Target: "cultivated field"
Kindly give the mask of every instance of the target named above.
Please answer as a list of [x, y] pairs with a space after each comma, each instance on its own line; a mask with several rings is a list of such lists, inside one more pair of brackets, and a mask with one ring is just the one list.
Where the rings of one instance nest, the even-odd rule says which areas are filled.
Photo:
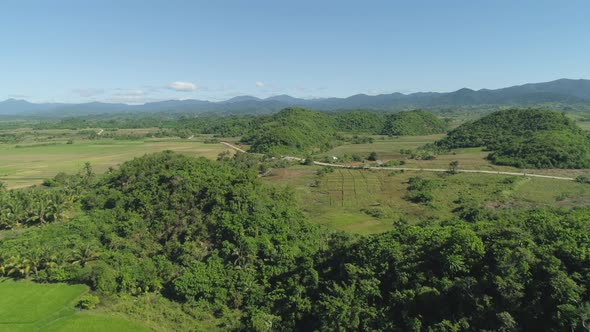
[[[8, 188], [26, 187], [35, 184], [40, 184], [44, 179], [53, 177], [59, 172], [73, 173], [78, 171], [83, 167], [85, 162], [90, 162], [94, 171], [100, 174], [124, 162], [148, 153], [170, 150], [193, 156], [201, 156], [214, 159], [220, 153], [229, 149], [221, 144], [205, 144], [204, 140], [208, 137], [198, 137], [190, 140], [174, 138], [149, 138], [138, 140], [117, 140], [111, 139], [89, 140], [74, 140], [73, 144], [67, 144], [67, 140], [58, 137], [57, 139], [44, 138], [29, 142], [14, 144], [0, 144], [0, 181], [5, 182]], [[47, 131], [40, 131], [39, 135], [48, 135]], [[52, 134], [56, 135], [62, 130]]]
[[95, 331], [99, 332], [126, 331], [146, 331], [148, 330], [124, 319], [108, 315], [98, 315], [87, 313], [75, 308], [76, 300], [89, 289], [85, 286], [81, 285], [49, 284], [41, 284], [25, 281], [16, 282], [8, 279], [0, 279], [0, 331]]

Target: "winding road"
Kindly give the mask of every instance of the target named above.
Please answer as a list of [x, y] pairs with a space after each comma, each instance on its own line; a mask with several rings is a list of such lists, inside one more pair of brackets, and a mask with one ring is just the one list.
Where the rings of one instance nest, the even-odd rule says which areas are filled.
[[[553, 179], [570, 181], [574, 181], [576, 179], [569, 177], [565, 177], [544, 175], [527, 173], [515, 172], [490, 171], [482, 170], [475, 170], [459, 169], [455, 172], [462, 173], [475, 173], [486, 174], [503, 175], [516, 176], [531, 177]], [[434, 172], [448, 172], [448, 169], [415, 168], [397, 167], [363, 167], [362, 169], [380, 170], [401, 171]], [[359, 167], [326, 163], [314, 161], [315, 165], [330, 167], [353, 169], [359, 169]], [[226, 142], [220, 142], [224, 145], [235, 150], [244, 153], [248, 152], [236, 146]], [[288, 156], [283, 157], [290, 160], [303, 161], [303, 158]]]

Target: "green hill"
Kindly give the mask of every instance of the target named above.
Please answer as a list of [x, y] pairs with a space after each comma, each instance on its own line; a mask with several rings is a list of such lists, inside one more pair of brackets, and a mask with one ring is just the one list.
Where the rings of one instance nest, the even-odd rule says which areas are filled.
[[324, 149], [328, 148], [336, 132], [334, 127], [333, 120], [327, 115], [309, 110], [300, 108], [288, 108], [268, 118], [262, 123], [251, 130], [251, 132], [243, 137], [242, 141], [251, 145], [250, 151], [260, 153], [279, 154], [302, 154]]
[[498, 149], [490, 154], [489, 158], [493, 163], [501, 165], [508, 165], [523, 168], [586, 168], [590, 167], [590, 141], [587, 135], [579, 134], [569, 131], [563, 130], [561, 131], [543, 131], [537, 132], [528, 137], [516, 138], [499, 146]]
[[514, 137], [525, 137], [539, 131], [554, 130], [565, 130], [575, 132], [581, 131], [572, 120], [568, 118], [563, 114], [545, 110], [529, 109], [509, 109], [496, 112], [470, 123], [464, 124], [448, 133], [448, 137], [437, 142], [436, 145], [447, 148], [486, 147], [492, 149], [497, 145], [510, 140]]
[[367, 111], [354, 111], [352, 112], [338, 113], [334, 115], [336, 128], [341, 131], [352, 132], [361, 132], [374, 134], [378, 134], [383, 131], [385, 120], [385, 114]]
[[382, 133], [383, 135], [406, 136], [416, 136], [444, 133], [447, 128], [446, 123], [431, 113], [420, 110], [416, 110], [414, 111], [402, 112], [390, 115], [386, 119]]
[[484, 147], [491, 151], [489, 158], [494, 164], [514, 166], [524, 168], [583, 168], [590, 167], [590, 142], [588, 134], [563, 114], [545, 110], [527, 109], [510, 109], [494, 113], [473, 122], [464, 124], [449, 133], [448, 137], [435, 143], [439, 147], [447, 148]]

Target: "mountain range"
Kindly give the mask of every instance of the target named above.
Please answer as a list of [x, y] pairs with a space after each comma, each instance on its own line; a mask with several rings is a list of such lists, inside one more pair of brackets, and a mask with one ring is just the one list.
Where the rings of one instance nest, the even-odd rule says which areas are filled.
[[0, 115], [56, 115], [67, 116], [123, 112], [160, 112], [193, 113], [272, 113], [290, 106], [298, 106], [327, 111], [362, 109], [389, 111], [420, 108], [431, 109], [441, 107], [459, 107], [485, 105], [500, 105], [523, 106], [554, 102], [565, 103], [590, 103], [590, 80], [582, 79], [560, 79], [555, 81], [540, 83], [532, 83], [493, 90], [489, 89], [474, 90], [466, 88], [446, 93], [422, 92], [407, 94], [397, 93], [374, 95], [359, 94], [344, 98], [301, 99], [285, 95], [274, 96], [263, 99], [251, 96], [237, 96], [225, 101], [216, 102], [197, 100], [171, 100], [135, 105], [95, 102], [77, 104], [55, 103], [31, 103], [24, 100], [10, 99], [0, 102]]

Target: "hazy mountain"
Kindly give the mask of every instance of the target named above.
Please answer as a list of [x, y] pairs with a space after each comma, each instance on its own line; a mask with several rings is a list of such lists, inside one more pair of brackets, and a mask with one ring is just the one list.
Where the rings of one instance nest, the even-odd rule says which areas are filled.
[[298, 104], [304, 104], [314, 101], [312, 100], [308, 100], [296, 98], [288, 95], [283, 94], [283, 95], [272, 96], [265, 99], [267, 101], [276, 101], [280, 102], [294, 105], [294, 106]]
[[582, 102], [590, 102], [590, 80], [559, 79], [551, 82], [527, 84], [492, 90], [488, 89], [474, 90], [466, 88], [447, 93], [421, 92], [409, 94], [395, 93], [372, 96], [364, 94], [359, 94], [344, 98], [302, 99], [286, 95], [280, 95], [262, 99], [251, 96], [238, 96], [225, 101], [215, 102], [196, 100], [173, 100], [135, 105], [103, 103], [97, 102], [78, 104], [64, 104], [58, 103], [36, 104], [21, 100], [10, 99], [0, 103], [0, 115], [29, 115], [47, 113], [69, 116], [73, 115], [120, 112], [187, 112], [201, 113], [205, 112], [232, 113], [272, 113], [289, 106], [301, 106], [321, 110], [369, 109], [380, 110], [395, 110], [425, 107], [423, 108], [488, 105], [504, 105], [523, 106], [551, 102], [571, 103]]
[[9, 99], [4, 101], [0, 102], [0, 114], [17, 114], [38, 113], [48, 111], [67, 105], [68, 104], [46, 103], [42, 103], [38, 104], [29, 102], [24, 100]]
[[232, 98], [225, 101], [222, 102], [224, 103], [230, 103], [248, 101], [258, 101], [262, 100], [262, 99], [255, 97], [245, 95], [247, 96], [237, 96]]

